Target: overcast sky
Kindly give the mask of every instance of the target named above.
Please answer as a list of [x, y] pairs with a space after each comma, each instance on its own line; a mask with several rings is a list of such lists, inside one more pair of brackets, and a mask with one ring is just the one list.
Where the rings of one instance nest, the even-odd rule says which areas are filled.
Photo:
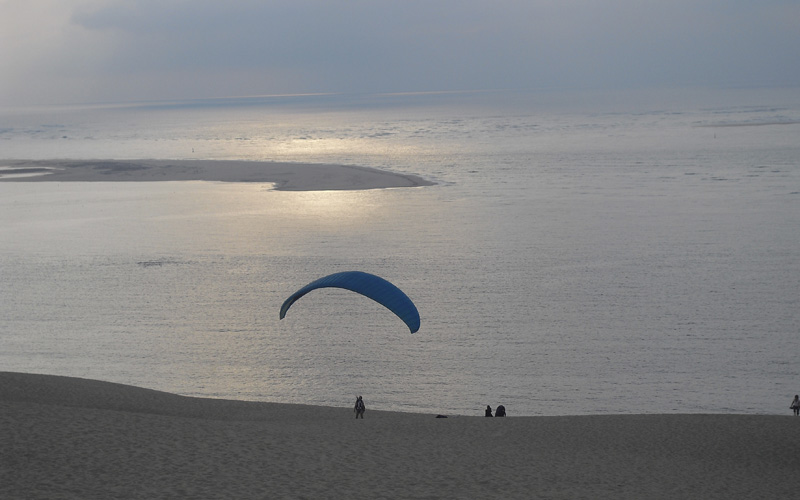
[[216, 97], [319, 92], [388, 92], [490, 89], [672, 87], [677, 86], [800, 86], [800, 0], [119, 0], [0, 0], [0, 104], [38, 104]]

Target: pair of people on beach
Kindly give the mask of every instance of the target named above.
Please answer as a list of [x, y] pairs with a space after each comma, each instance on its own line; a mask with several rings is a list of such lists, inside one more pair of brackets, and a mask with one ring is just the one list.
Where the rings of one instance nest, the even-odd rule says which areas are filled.
[[[499, 405], [496, 410], [496, 411], [494, 415], [496, 417], [505, 417], [506, 415], [505, 408], [503, 405]], [[491, 406], [487, 405], [487, 407], [485, 411], [485, 417], [493, 417], [492, 413], [492, 409]]]
[[800, 415], [800, 395], [795, 395], [794, 399], [790, 405], [790, 409], [792, 409], [795, 416], [796, 416]]
[[359, 419], [359, 415], [363, 420], [365, 409], [365, 405], [363, 401], [362, 396], [358, 396], [355, 404], [354, 411], [356, 413], [356, 417], [354, 418]]

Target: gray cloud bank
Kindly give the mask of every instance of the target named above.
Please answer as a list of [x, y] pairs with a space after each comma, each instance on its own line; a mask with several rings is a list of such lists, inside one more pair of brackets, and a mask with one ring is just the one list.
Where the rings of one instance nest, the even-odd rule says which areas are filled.
[[0, 104], [166, 99], [311, 92], [388, 92], [501, 88], [622, 88], [656, 86], [800, 86], [800, 2], [793, 0], [675, 0], [671, 1], [625, 0], [483, 0], [326, 0], [220, 1], [212, 0], [0, 0], [1, 38], [0, 62], [6, 74], [0, 81]]

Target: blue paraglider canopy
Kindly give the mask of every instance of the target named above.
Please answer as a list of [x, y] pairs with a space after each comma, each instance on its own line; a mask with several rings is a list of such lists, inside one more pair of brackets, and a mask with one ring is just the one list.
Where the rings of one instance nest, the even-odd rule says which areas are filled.
[[417, 308], [404, 292], [388, 281], [375, 275], [359, 271], [349, 271], [332, 274], [316, 280], [303, 287], [286, 299], [280, 309], [280, 319], [284, 318], [289, 308], [301, 297], [314, 290], [320, 288], [333, 287], [346, 289], [363, 295], [377, 302], [390, 310], [406, 323], [412, 333], [418, 331], [420, 324], [420, 318]]

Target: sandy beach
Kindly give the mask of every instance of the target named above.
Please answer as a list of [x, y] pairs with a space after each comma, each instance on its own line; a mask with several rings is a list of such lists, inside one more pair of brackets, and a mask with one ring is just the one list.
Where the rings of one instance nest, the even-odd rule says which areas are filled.
[[396, 413], [370, 410], [368, 394], [366, 419], [355, 421], [352, 409], [191, 398], [141, 388], [84, 379], [0, 372], [0, 424], [2, 431], [0, 471], [0, 497], [7, 499], [208, 498], [467, 498], [796, 498], [800, 460], [796, 450], [800, 437], [800, 417], [725, 415], [653, 415], [522, 417], [493, 418]]
[[48, 160], [44, 161], [22, 160], [9, 160], [0, 162], [0, 181], [43, 182], [102, 182], [125, 181], [143, 182], [162, 181], [183, 181], [254, 182], [273, 183], [276, 189], [300, 191], [311, 190], [346, 190], [425, 186], [434, 184], [417, 176], [394, 173], [366, 167], [341, 165], [215, 160]]

